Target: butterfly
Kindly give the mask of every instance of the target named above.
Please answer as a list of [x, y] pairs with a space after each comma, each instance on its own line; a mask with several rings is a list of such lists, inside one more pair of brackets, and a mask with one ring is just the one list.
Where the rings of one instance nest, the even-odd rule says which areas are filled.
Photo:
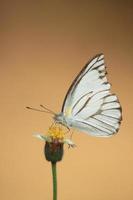
[[[78, 129], [79, 131], [84, 132], [93, 136], [106, 137], [111, 136], [117, 133], [119, 129], [122, 118], [122, 111], [121, 106], [118, 99], [116, 95], [111, 93], [110, 90], [111, 86], [107, 80], [106, 73], [107, 75], [104, 59], [104, 54], [98, 54], [89, 61], [83, 68], [74, 80], [70, 86], [67, 92], [62, 105], [61, 112], [57, 114], [52, 111], [41, 105], [46, 111], [46, 112], [50, 112], [55, 115], [53, 116], [55, 122], [64, 125], [65, 127]], [[26, 107], [29, 108], [31, 107]], [[36, 110], [38, 109], [33, 109]]]

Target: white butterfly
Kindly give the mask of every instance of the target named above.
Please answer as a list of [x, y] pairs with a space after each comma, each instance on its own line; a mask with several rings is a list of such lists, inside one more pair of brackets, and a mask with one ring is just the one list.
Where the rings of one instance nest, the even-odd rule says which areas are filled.
[[88, 62], [75, 79], [71, 85], [68, 91], [64, 100], [62, 108], [61, 113], [55, 115], [54, 118], [56, 122], [61, 123], [66, 126], [75, 128], [81, 131], [85, 132], [94, 136], [104, 136], [102, 137], [110, 136], [118, 131], [122, 117], [121, 116], [121, 107], [118, 99], [115, 94], [111, 94], [110, 89], [110, 85], [107, 80], [106, 75], [106, 71], [104, 61], [104, 54], [99, 54], [94, 57], [90, 62]]
[[[65, 97], [60, 114], [54, 114], [54, 118], [55, 122], [60, 123], [65, 126], [69, 128], [75, 128], [81, 131], [94, 136], [105, 137], [110, 136], [118, 132], [121, 120], [122, 120], [122, 113], [120, 104], [118, 99], [115, 94], [111, 94], [110, 89], [110, 85], [107, 80], [106, 75], [106, 71], [104, 61], [104, 54], [100, 54], [95, 56], [92, 60], [88, 62], [75, 79], [72, 83]], [[41, 106], [44, 108], [46, 107]]]

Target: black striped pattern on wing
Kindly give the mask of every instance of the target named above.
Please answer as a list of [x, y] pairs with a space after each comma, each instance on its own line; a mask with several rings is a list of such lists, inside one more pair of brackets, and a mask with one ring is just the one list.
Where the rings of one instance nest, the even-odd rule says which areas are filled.
[[[110, 136], [118, 132], [122, 118], [121, 112], [122, 113], [121, 107], [119, 102], [118, 99], [115, 94], [111, 94], [113, 95], [106, 95], [108, 96], [104, 97], [104, 101], [99, 111], [93, 115], [85, 119], [81, 118], [79, 114], [78, 119], [77, 117], [76, 121], [79, 127], [79, 123], [81, 124], [82, 122], [83, 128], [82, 126], [78, 128], [82, 131], [88, 132], [87, 131], [87, 129], [89, 134], [101, 137], [104, 136]], [[108, 105], [106, 108], [105, 105]], [[110, 105], [112, 106], [109, 106]]]
[[[71, 98], [72, 95], [75, 90], [82, 79], [88, 72], [89, 71], [93, 69], [95, 69], [101, 66], [103, 66], [103, 64], [95, 67], [96, 62], [97, 64], [98, 58], [100, 62], [102, 60], [104, 59], [104, 55], [101, 53], [102, 54], [98, 54], [94, 57], [88, 62], [87, 63], [82, 69], [78, 75], [76, 77], [70, 86], [68, 90], [64, 99], [62, 107], [61, 112], [65, 112], [64, 109], [65, 109], [65, 105], [66, 105], [69, 98]], [[102, 78], [105, 76], [101, 75], [101, 79]], [[95, 61], [95, 62], [92, 61], [96, 60]], [[101, 57], [103, 58], [100, 58]]]

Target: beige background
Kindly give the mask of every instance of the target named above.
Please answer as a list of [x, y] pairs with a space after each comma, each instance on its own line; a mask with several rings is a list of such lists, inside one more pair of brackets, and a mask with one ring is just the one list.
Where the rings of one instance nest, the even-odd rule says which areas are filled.
[[50, 164], [44, 160], [43, 153], [43, 142], [39, 141], [32, 137], [33, 132], [46, 133], [52, 121], [51, 116], [43, 113], [31, 112], [25, 109], [25, 106], [32, 106], [36, 107], [40, 104], [44, 104], [59, 113], [66, 92], [72, 80], [86, 62], [93, 56], [98, 53], [104, 52], [108, 73], [108, 78], [112, 85], [112, 91], [118, 94], [123, 110], [123, 121], [118, 135], [108, 139], [95, 138], [82, 133], [75, 133], [73, 139], [78, 147], [74, 149], [65, 149], [64, 161], [58, 164], [58, 178], [59, 200], [108, 200], [133, 200], [133, 119], [132, 121], [133, 110], [132, 104], [133, 100], [132, 88], [133, 80], [132, 73], [133, 69], [132, 65], [133, 61], [133, 6], [132, 1], [75, 1], [29, 1], [5, 1], [1, 2], [0, 49], [1, 47], [0, 60], [0, 123], [0, 163], [0, 200], [51, 200], [52, 196], [51, 173]]

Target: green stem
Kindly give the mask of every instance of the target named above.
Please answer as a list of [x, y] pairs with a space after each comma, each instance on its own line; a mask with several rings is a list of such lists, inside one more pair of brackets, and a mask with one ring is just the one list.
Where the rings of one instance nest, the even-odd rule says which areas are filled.
[[53, 200], [57, 200], [57, 180], [56, 167], [56, 162], [51, 162], [52, 166], [52, 170], [53, 182]]

